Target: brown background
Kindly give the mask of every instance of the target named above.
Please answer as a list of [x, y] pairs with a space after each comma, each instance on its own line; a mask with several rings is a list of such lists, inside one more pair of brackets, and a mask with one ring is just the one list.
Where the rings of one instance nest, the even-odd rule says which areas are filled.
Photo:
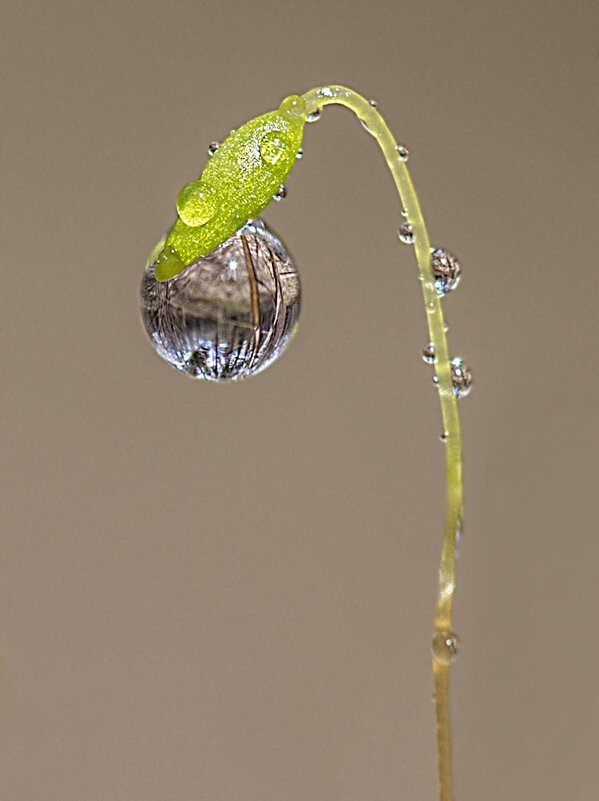
[[463, 264], [463, 283], [445, 302], [452, 350], [473, 365], [477, 385], [462, 405], [468, 517], [459, 568], [456, 626], [464, 644], [452, 681], [458, 801], [595, 798], [599, 738], [596, 496], [597, 462], [597, 6], [595, 2], [175, 2], [4, 2], [2, 6], [2, 478], [0, 772], [2, 801], [379, 801], [436, 798], [435, 746], [429, 646], [443, 518], [443, 453], [437, 397], [420, 353], [427, 334], [413, 254], [396, 240], [400, 206], [375, 143], [346, 110], [331, 108], [304, 135], [305, 156], [288, 181], [289, 198], [264, 215], [286, 241], [301, 270], [304, 291], [301, 327], [287, 354], [268, 373], [239, 385], [203, 385], [173, 371], [155, 355], [139, 323], [138, 289], [145, 258], [172, 219], [176, 194], [203, 167], [207, 143], [295, 92], [338, 81], [377, 99], [395, 134], [411, 149], [410, 165], [434, 242], [457, 252]]

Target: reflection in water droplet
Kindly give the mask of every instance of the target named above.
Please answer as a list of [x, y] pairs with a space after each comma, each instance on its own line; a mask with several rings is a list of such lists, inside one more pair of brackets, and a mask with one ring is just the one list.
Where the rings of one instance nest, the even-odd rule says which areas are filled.
[[306, 122], [311, 123], [315, 122], [319, 120], [322, 114], [322, 108], [318, 108], [306, 116]]
[[448, 665], [454, 661], [458, 654], [460, 649], [460, 641], [458, 637], [454, 632], [446, 630], [442, 630], [435, 633], [432, 643], [433, 654], [436, 661], [444, 665]]
[[472, 374], [469, 368], [466, 366], [461, 358], [453, 358], [450, 362], [452, 384], [454, 393], [458, 399], [465, 397], [470, 393], [472, 384]]
[[218, 141], [214, 141], [209, 144], [208, 148], [208, 152], [209, 156], [213, 156], [215, 154], [219, 147], [221, 143]]
[[439, 296], [443, 296], [457, 287], [460, 279], [460, 266], [456, 258], [443, 248], [432, 249], [431, 262], [432, 269], [435, 280], [435, 285]]
[[399, 156], [402, 161], [407, 162], [409, 157], [409, 152], [407, 147], [403, 145], [396, 145], [396, 152], [397, 150]]
[[427, 363], [432, 365], [435, 361], [435, 351], [433, 342], [429, 342], [427, 346], [422, 351], [423, 360]]
[[193, 227], [197, 227], [206, 223], [214, 216], [217, 210], [218, 202], [218, 195], [217, 191], [214, 187], [207, 185], [201, 181], [193, 181], [182, 188], [177, 199], [177, 212], [184, 223]]
[[414, 240], [413, 227], [411, 223], [406, 220], [400, 226], [398, 233], [399, 238], [402, 243], [407, 244], [413, 244]]
[[260, 219], [250, 220], [244, 227], [209, 254], [187, 268], [169, 281], [157, 282], [153, 265], [149, 265], [143, 275], [141, 289], [141, 313], [146, 330], [158, 354], [179, 370], [195, 378], [214, 381], [241, 379], [264, 370], [284, 351], [296, 328], [300, 307], [300, 284], [296, 267], [281, 241]]
[[278, 190], [273, 196], [273, 200], [277, 201], [281, 201], [283, 199], [287, 196], [287, 190], [285, 186], [286, 185], [281, 185]]
[[260, 142], [260, 153], [263, 160], [270, 165], [275, 165], [285, 157], [289, 149], [289, 144], [283, 136], [278, 131], [272, 131], [264, 135]]

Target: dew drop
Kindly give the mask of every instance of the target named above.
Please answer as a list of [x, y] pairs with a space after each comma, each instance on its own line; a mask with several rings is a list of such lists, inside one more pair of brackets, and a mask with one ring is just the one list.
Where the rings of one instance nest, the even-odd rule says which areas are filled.
[[275, 165], [285, 158], [289, 149], [289, 144], [281, 134], [275, 130], [266, 134], [260, 141], [260, 153], [263, 160], [268, 164]]
[[458, 655], [460, 648], [460, 641], [458, 637], [454, 632], [447, 630], [440, 630], [434, 635], [432, 643], [432, 649], [435, 660], [443, 665], [448, 665], [452, 663]]
[[182, 188], [177, 199], [177, 212], [184, 223], [193, 227], [197, 227], [204, 224], [208, 221], [216, 214], [218, 203], [218, 194], [216, 189], [203, 183], [202, 181], [193, 181]]
[[296, 159], [300, 160], [303, 158], [304, 152], [303, 154], [303, 149], [300, 147], [296, 154]]
[[273, 196], [273, 200], [278, 201], [280, 201], [284, 199], [287, 195], [287, 190], [285, 186], [286, 185], [281, 185], [277, 191]]
[[401, 225], [399, 229], [398, 234], [400, 241], [405, 244], [413, 244], [414, 240], [413, 227], [411, 223], [406, 220]]
[[459, 283], [461, 270], [457, 259], [451, 254], [443, 248], [435, 248], [431, 254], [431, 265], [435, 281], [437, 292], [441, 297], [457, 287]]
[[214, 250], [166, 282], [156, 280], [155, 271], [162, 255], [143, 272], [140, 297], [141, 313], [146, 331], [157, 353], [178, 370], [194, 378], [211, 381], [238, 380], [262, 371], [275, 361], [286, 348], [296, 328], [300, 309], [301, 291], [297, 268], [282, 242], [260, 219], [250, 219], [247, 224]]
[[218, 141], [214, 141], [209, 144], [208, 148], [208, 152], [209, 156], [213, 156], [216, 152], [220, 146], [221, 143]]
[[409, 152], [407, 147], [403, 145], [396, 145], [395, 149], [398, 153], [399, 156], [402, 161], [407, 162], [409, 157]]
[[362, 126], [368, 133], [372, 135], [373, 133], [371, 129], [368, 125], [364, 119], [360, 118], [359, 119]]
[[306, 116], [306, 122], [311, 123], [315, 122], [319, 120], [322, 114], [322, 107], [317, 108]]
[[379, 107], [378, 106], [377, 100], [371, 99], [367, 102], [369, 102], [369, 105], [375, 108]]
[[405, 207], [404, 206], [401, 210], [401, 215], [405, 218], [409, 217], [408, 216], [408, 209]]
[[427, 346], [423, 349], [422, 354], [423, 360], [427, 363], [432, 365], [435, 361], [435, 350], [433, 342], [429, 342]]
[[184, 269], [184, 265], [177, 252], [173, 246], [165, 245], [151, 262], [155, 268], [155, 272], [158, 280], [163, 281], [177, 275]]
[[470, 393], [472, 384], [472, 374], [470, 370], [464, 363], [462, 359], [455, 357], [450, 362], [452, 384], [454, 393], [457, 398], [461, 398], [465, 397]]
[[445, 430], [440, 434], [439, 439], [442, 441], [440, 442], [446, 443], [448, 440], [449, 436], [449, 432]]

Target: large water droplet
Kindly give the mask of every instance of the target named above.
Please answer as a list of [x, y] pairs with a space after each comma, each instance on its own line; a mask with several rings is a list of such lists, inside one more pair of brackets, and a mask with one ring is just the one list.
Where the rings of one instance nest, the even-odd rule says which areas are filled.
[[456, 258], [443, 248], [432, 249], [431, 264], [437, 292], [441, 297], [456, 288], [459, 282], [461, 273], [460, 266]]
[[270, 165], [275, 165], [285, 157], [289, 149], [289, 144], [283, 136], [278, 131], [272, 131], [264, 135], [260, 142], [260, 153], [263, 160]]
[[461, 398], [465, 397], [470, 393], [472, 384], [472, 374], [470, 370], [464, 363], [462, 359], [457, 357], [450, 360], [451, 375], [453, 390], [457, 398]]
[[396, 145], [396, 152], [397, 150], [399, 156], [402, 161], [407, 162], [409, 157], [409, 152], [407, 147], [403, 145]]
[[433, 654], [436, 661], [444, 665], [448, 665], [456, 659], [460, 649], [460, 641], [458, 636], [454, 632], [446, 630], [442, 630], [435, 633], [432, 643]]
[[195, 378], [214, 381], [241, 379], [264, 370], [284, 351], [296, 328], [300, 307], [300, 286], [298, 272], [291, 257], [278, 237], [260, 219], [248, 221], [246, 225], [208, 255], [185, 268], [180, 274], [168, 281], [157, 282], [153, 265], [149, 265], [144, 272], [141, 287], [141, 313], [146, 330], [158, 354], [179, 370]]
[[414, 240], [413, 228], [412, 224], [405, 220], [399, 227], [398, 235], [401, 242], [405, 244], [413, 244]]
[[311, 123], [315, 122], [319, 120], [322, 114], [322, 109], [320, 106], [306, 116], [306, 122]]
[[218, 195], [217, 190], [201, 181], [193, 181], [182, 188], [177, 199], [177, 211], [183, 222], [192, 227], [197, 227], [206, 223], [215, 215], [218, 205]]
[[209, 144], [208, 148], [208, 152], [209, 156], [213, 156], [216, 152], [220, 146], [221, 143], [218, 141], [214, 141]]

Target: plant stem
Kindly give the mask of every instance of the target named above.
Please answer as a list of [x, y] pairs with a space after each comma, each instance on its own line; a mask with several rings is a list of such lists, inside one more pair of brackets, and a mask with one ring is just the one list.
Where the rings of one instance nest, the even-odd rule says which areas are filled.
[[[451, 633], [452, 610], [455, 588], [456, 541], [463, 517], [462, 452], [460, 425], [456, 398], [453, 389], [445, 328], [440, 297], [437, 292], [431, 264], [431, 248], [424, 220], [409, 172], [397, 149], [397, 144], [382, 116], [371, 103], [355, 92], [345, 87], [332, 85], [311, 90], [302, 96], [306, 102], [306, 113], [310, 114], [326, 105], [339, 104], [348, 107], [362, 120], [379, 145], [394, 179], [407, 220], [413, 227], [414, 245], [423, 292], [430, 340], [434, 346], [435, 363], [446, 447], [446, 473], [447, 495], [445, 529], [439, 573], [439, 587], [434, 624], [435, 634]], [[449, 705], [449, 660], [441, 660], [433, 656], [434, 685], [437, 725], [439, 788], [441, 801], [453, 801], [452, 774], [452, 744]]]

